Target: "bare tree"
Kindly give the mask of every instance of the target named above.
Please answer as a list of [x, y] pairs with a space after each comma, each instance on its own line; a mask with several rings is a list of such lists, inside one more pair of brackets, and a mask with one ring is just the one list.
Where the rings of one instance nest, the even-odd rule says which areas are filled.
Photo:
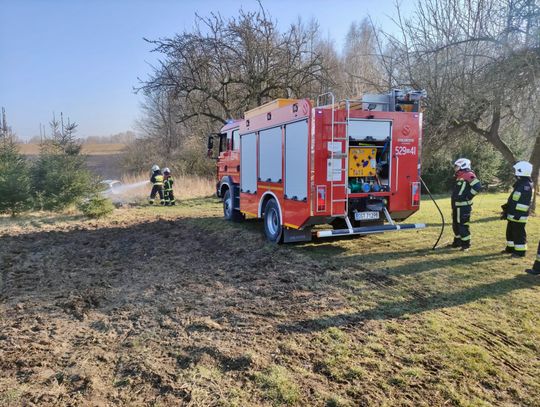
[[359, 96], [367, 92], [374, 91], [380, 91], [383, 87], [387, 90], [383, 80], [382, 69], [379, 58], [377, 56], [377, 42], [376, 29], [369, 20], [366, 18], [360, 22], [353, 22], [350, 27], [346, 37], [346, 41], [343, 56], [343, 70], [346, 76], [344, 85], [346, 95]]
[[260, 11], [252, 12], [240, 11], [239, 17], [225, 20], [217, 13], [208, 18], [198, 16], [195, 30], [170, 38], [148, 41], [156, 46], [155, 51], [163, 54], [164, 58], [149, 79], [141, 84], [141, 89], [148, 95], [160, 92], [177, 99], [182, 108], [177, 121], [181, 122], [202, 116], [224, 124], [228, 118], [239, 117], [245, 111], [277, 97], [305, 97], [321, 91], [315, 84], [331, 82], [313, 42], [319, 28], [313, 24], [306, 26], [299, 21], [283, 33], [279, 32], [275, 23], [261, 6]]
[[415, 15], [409, 20], [402, 19], [398, 9], [397, 23], [401, 29], [401, 37], [389, 37], [393, 48], [400, 51], [395, 55], [401, 62], [400, 80], [428, 90], [428, 108], [431, 114], [427, 116], [431, 132], [442, 142], [468, 132], [478, 135], [489, 142], [503, 155], [510, 166], [519, 159], [528, 159], [534, 166], [533, 177], [537, 191], [540, 162], [540, 98], [540, 6], [536, 0], [426, 0], [418, 3]]
[[3, 106], [1, 110], [0, 123], [0, 138], [2, 142], [5, 142], [8, 137], [8, 126], [6, 116], [5, 108]]
[[13, 145], [18, 142], [18, 138], [12, 129], [8, 124], [6, 112], [3, 106], [1, 110], [0, 121], [0, 142], [5, 145], [8, 144]]
[[[240, 10], [237, 18], [225, 19], [217, 13], [206, 17], [196, 16], [195, 28], [170, 38], [147, 41], [155, 46], [153, 51], [162, 54], [162, 59], [147, 80], [141, 81], [138, 90], [146, 96], [142, 108], [143, 114], [137, 125], [145, 137], [152, 139], [154, 143], [143, 142], [148, 157], [144, 158], [145, 166], [149, 161], [189, 160], [198, 155], [203, 159], [201, 137], [208, 135], [230, 119], [241, 118], [245, 111], [277, 98], [314, 98], [319, 94], [336, 87], [339, 73], [339, 59], [332, 43], [320, 40], [318, 24], [314, 21], [303, 23], [300, 19], [283, 31], [278, 30], [277, 24], [261, 6], [258, 11], [250, 12]], [[141, 149], [134, 146], [131, 150], [136, 159], [130, 160], [129, 167], [136, 168], [141, 156]], [[197, 166], [205, 173], [210, 173], [212, 165], [206, 160], [204, 165]]]
[[156, 91], [145, 94], [145, 101], [140, 105], [144, 116], [136, 122], [138, 127], [146, 137], [152, 138], [162, 146], [163, 151], [170, 151], [178, 147], [180, 142], [180, 124], [176, 123], [177, 119], [181, 114], [178, 105], [170, 93], [166, 91]]

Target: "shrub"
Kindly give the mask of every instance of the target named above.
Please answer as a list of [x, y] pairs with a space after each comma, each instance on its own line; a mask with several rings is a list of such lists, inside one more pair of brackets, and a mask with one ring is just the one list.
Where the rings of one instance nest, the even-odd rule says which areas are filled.
[[86, 216], [90, 218], [100, 218], [105, 216], [113, 212], [114, 208], [112, 202], [108, 199], [99, 195], [93, 195], [90, 199], [82, 201], [78, 206], [79, 210]]
[[180, 150], [170, 158], [172, 158], [173, 166], [180, 172], [184, 174], [195, 175], [207, 178], [215, 175], [215, 160], [209, 159], [206, 154], [207, 150], [205, 142], [195, 137], [189, 137], [183, 142]]
[[93, 177], [86, 167], [86, 161], [84, 156], [45, 152], [43, 150], [39, 158], [32, 169], [32, 178], [35, 203], [38, 208], [49, 210], [61, 210], [80, 201], [84, 197], [95, 191], [95, 185], [93, 181]]
[[504, 188], [511, 184], [513, 177], [509, 170], [511, 167], [504, 159], [501, 154], [497, 151], [487, 142], [471, 137], [463, 137], [459, 145], [451, 145], [443, 147], [436, 151], [428, 150], [424, 151], [424, 155], [422, 165], [422, 177], [430, 189], [434, 193], [447, 193], [452, 190], [454, 183], [454, 178], [453, 163], [457, 158], [465, 157], [471, 160], [473, 170], [480, 180], [485, 189], [495, 187], [500, 188]]
[[182, 173], [183, 174], [200, 176], [205, 178], [215, 176], [216, 160], [209, 159], [206, 154], [206, 141], [196, 137], [186, 137], [178, 147], [169, 151], [164, 151], [164, 147], [160, 141], [152, 138], [138, 139], [128, 146], [122, 161], [122, 167], [125, 173], [131, 173], [148, 172], [150, 168], [153, 164], [157, 164], [162, 167], [171, 167], [176, 174]]
[[[142, 172], [147, 173], [153, 164], [164, 166], [162, 157], [161, 144], [154, 142], [150, 139], [137, 139], [128, 146], [122, 159], [122, 168], [125, 173], [137, 173]], [[170, 167], [172, 165], [166, 164]]]

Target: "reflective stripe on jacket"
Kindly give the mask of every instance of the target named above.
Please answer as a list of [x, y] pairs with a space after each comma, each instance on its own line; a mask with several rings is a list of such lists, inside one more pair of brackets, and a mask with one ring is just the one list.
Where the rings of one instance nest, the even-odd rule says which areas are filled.
[[531, 178], [527, 177], [518, 177], [518, 178], [508, 199], [506, 208], [507, 218], [510, 221], [522, 223], [526, 223], [530, 212], [530, 206], [532, 199], [533, 184]]
[[164, 178], [160, 171], [157, 171], [152, 174], [150, 181], [153, 185], [158, 186], [163, 186], [163, 182]]
[[480, 191], [482, 187], [480, 182], [472, 170], [463, 170], [456, 173], [456, 182], [453, 189], [451, 198], [452, 204], [455, 207], [472, 205], [472, 200]]
[[169, 191], [173, 189], [174, 180], [172, 176], [169, 176], [165, 178], [164, 183], [164, 189], [167, 191]]

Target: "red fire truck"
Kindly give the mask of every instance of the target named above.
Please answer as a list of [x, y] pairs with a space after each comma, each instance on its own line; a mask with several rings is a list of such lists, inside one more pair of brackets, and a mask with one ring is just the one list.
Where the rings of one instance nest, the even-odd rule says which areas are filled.
[[[422, 133], [421, 92], [406, 92], [394, 90], [386, 95], [366, 95], [360, 100], [347, 100], [336, 102], [332, 93], [319, 96], [315, 105], [308, 99], [278, 99], [245, 113], [244, 119], [232, 121], [224, 126], [217, 135], [219, 139], [219, 154], [217, 162], [217, 196], [222, 198], [224, 215], [227, 220], [238, 221], [250, 217], [264, 219], [264, 230], [269, 241], [276, 242], [310, 241], [314, 234], [320, 238], [347, 235], [361, 235], [391, 231], [424, 228], [425, 224], [397, 224], [418, 211], [420, 203], [419, 161]], [[208, 143], [209, 153], [213, 148], [214, 136], [210, 136]], [[324, 224], [333, 226], [325, 228], [315, 226]]]

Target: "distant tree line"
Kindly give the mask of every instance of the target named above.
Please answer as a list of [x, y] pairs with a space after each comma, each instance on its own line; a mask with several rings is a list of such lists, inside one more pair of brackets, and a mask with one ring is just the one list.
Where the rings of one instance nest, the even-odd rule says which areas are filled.
[[83, 138], [78, 139], [84, 144], [129, 144], [134, 142], [137, 137], [135, 132], [127, 130], [127, 131], [118, 133], [107, 136], [90, 136]]
[[540, 164], [540, 9], [538, 0], [418, 0], [414, 13], [405, 19], [398, 6], [394, 17], [396, 29], [393, 33], [384, 32], [367, 19], [351, 24], [342, 52], [338, 53], [334, 44], [323, 37], [316, 22], [297, 22], [282, 30], [263, 7], [251, 12], [240, 10], [236, 18], [225, 19], [216, 13], [207, 17], [197, 16], [195, 28], [168, 38], [147, 40], [162, 57], [159, 64], [137, 89], [146, 97], [139, 125], [144, 137], [132, 145], [125, 164], [128, 170], [147, 170], [152, 163], [166, 161], [177, 170], [212, 175], [213, 163], [204, 160], [204, 139], [229, 119], [241, 117], [243, 112], [275, 98], [312, 98], [331, 89], [338, 98], [358, 97], [367, 92], [385, 92], [392, 88], [426, 89], [423, 153], [423, 176], [436, 191], [447, 191], [452, 178], [451, 161], [461, 155], [471, 158], [479, 176], [489, 185], [507, 186], [511, 179], [511, 166], [516, 160], [525, 159], [533, 162], [536, 186]]
[[[127, 131], [118, 133], [105, 136], [96, 136], [78, 137], [77, 139], [80, 143], [85, 144], [129, 144], [135, 141], [137, 137], [134, 131]], [[48, 138], [47, 135], [35, 136], [28, 139], [25, 143], [34, 144], [40, 144], [43, 140]], [[15, 142], [23, 142], [19, 139], [16, 139]]]

